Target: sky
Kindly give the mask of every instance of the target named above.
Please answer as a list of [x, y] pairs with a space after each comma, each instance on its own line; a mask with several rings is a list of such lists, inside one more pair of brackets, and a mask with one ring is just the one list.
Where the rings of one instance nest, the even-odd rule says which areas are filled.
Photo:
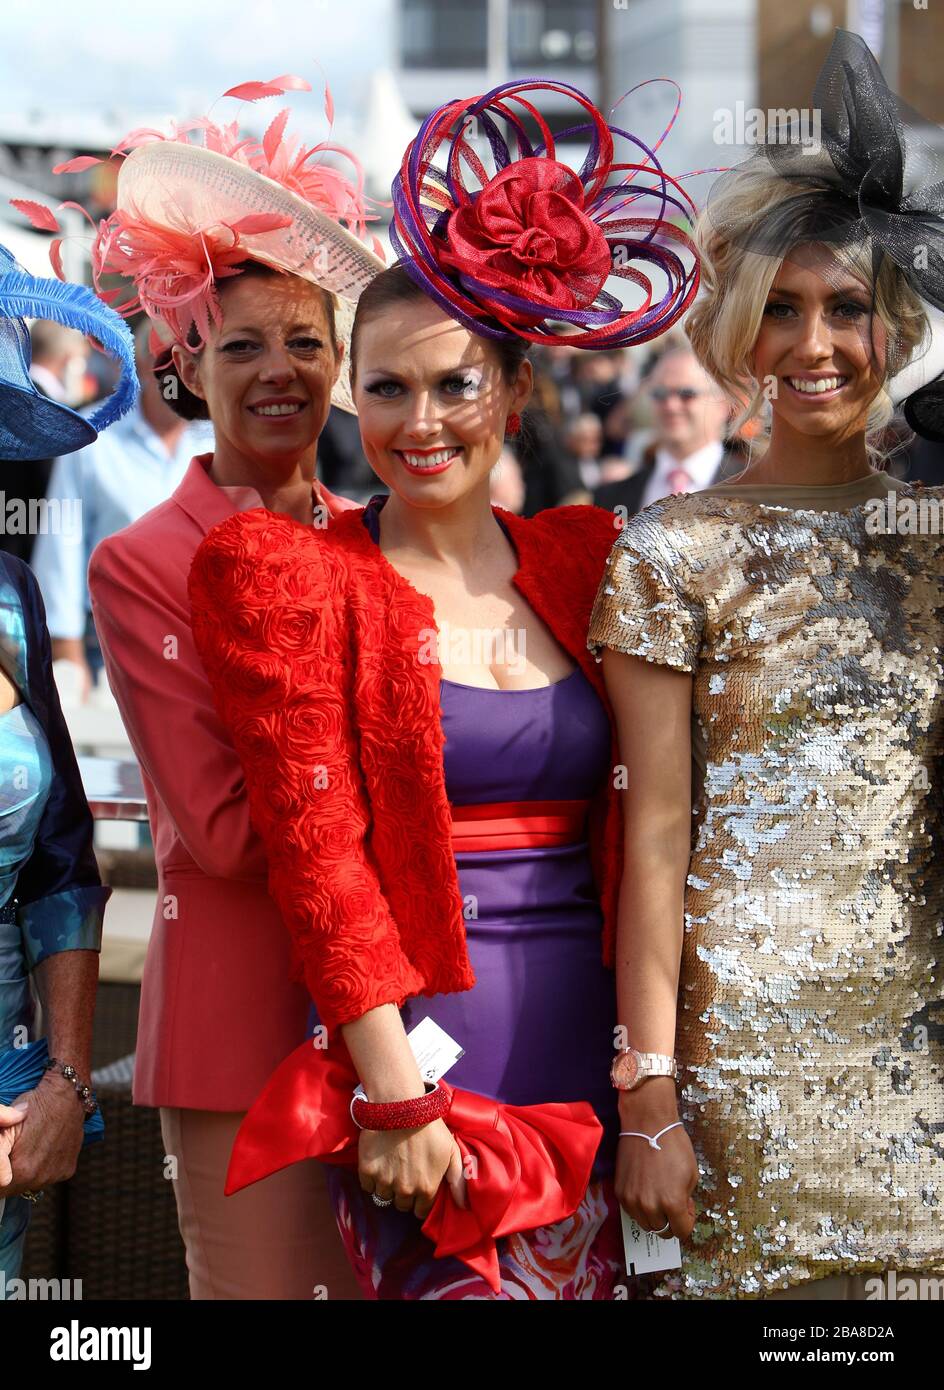
[[[0, 54], [0, 117], [39, 111], [49, 116], [92, 116], [116, 112], [120, 121], [125, 114], [205, 111], [216, 97], [237, 82], [266, 79], [289, 72], [306, 77], [315, 89], [309, 100], [320, 111], [324, 76], [329, 81], [339, 115], [348, 119], [352, 105], [362, 101], [367, 75], [373, 67], [391, 65], [393, 0], [184, 0], [158, 0], [152, 4], [98, 0], [45, 0], [40, 4], [5, 8], [3, 45]], [[223, 104], [219, 114], [232, 116], [235, 106]]]

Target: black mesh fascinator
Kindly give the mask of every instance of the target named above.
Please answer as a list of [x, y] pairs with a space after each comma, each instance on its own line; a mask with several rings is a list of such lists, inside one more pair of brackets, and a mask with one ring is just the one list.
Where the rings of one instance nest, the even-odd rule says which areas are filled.
[[[820, 243], [835, 249], [840, 263], [844, 253], [864, 248], [871, 254], [873, 294], [883, 257], [888, 255], [926, 306], [931, 326], [940, 330], [944, 308], [944, 130], [915, 111], [890, 90], [872, 53], [859, 35], [838, 29], [813, 92], [813, 104], [807, 118], [790, 111], [746, 159], [720, 175], [711, 187], [705, 209], [712, 231], [744, 250], [784, 260], [799, 244]], [[901, 375], [909, 394], [890, 388], [912, 429], [925, 437], [944, 441], [944, 375], [939, 351], [933, 349]], [[769, 181], [771, 171], [796, 187], [796, 192], [746, 218], [738, 209], [739, 195], [749, 195], [752, 179]]]

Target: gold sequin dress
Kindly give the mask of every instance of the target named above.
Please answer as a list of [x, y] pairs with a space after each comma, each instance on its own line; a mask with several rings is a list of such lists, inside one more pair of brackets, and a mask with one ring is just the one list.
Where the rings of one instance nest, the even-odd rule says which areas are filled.
[[[655, 503], [629, 520], [612, 548], [593, 611], [587, 644], [597, 657], [604, 646], [693, 673], [694, 815], [677, 1017], [681, 1111], [698, 1158], [697, 1223], [678, 1270], [659, 1284], [663, 1297], [744, 1298], [831, 1275], [895, 1269], [944, 1273], [944, 1008], [942, 1004], [944, 620], [944, 491], [873, 475], [839, 487], [755, 488], [730, 483]], [[911, 534], [923, 502], [926, 528], [938, 516], [936, 534]], [[894, 490], [895, 533], [878, 505]]]

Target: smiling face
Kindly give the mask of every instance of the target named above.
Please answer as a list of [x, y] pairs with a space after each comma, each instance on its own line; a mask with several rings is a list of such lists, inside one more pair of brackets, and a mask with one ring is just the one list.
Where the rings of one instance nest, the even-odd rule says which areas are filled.
[[322, 290], [295, 275], [277, 274], [235, 276], [221, 291], [222, 325], [214, 331], [196, 356], [175, 345], [174, 362], [186, 387], [206, 402], [217, 442], [251, 462], [292, 464], [313, 447], [327, 419], [331, 392], [341, 367], [341, 351], [332, 338]]
[[761, 384], [773, 383], [770, 393], [774, 419], [799, 434], [845, 438], [865, 429], [869, 407], [880, 389], [888, 334], [880, 318], [872, 312], [870, 288], [850, 272], [839, 267], [825, 249], [805, 248], [781, 264], [769, 293], [752, 360], [754, 375]]
[[425, 297], [391, 304], [367, 318], [358, 328], [356, 360], [351, 373], [364, 453], [379, 478], [408, 504], [426, 507], [446, 507], [479, 487], [488, 490], [488, 476], [501, 451], [508, 413], [521, 410], [531, 392], [531, 364], [521, 363], [514, 382], [506, 381], [498, 358], [486, 340], [466, 330]]

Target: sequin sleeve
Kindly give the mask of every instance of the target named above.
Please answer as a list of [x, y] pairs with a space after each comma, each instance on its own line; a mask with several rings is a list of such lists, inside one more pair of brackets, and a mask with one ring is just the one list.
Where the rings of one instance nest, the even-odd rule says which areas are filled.
[[704, 605], [696, 593], [693, 578], [672, 529], [662, 523], [663, 509], [657, 505], [631, 518], [611, 549], [595, 599], [586, 644], [599, 662], [604, 647], [690, 672], [695, 670], [704, 624]]

